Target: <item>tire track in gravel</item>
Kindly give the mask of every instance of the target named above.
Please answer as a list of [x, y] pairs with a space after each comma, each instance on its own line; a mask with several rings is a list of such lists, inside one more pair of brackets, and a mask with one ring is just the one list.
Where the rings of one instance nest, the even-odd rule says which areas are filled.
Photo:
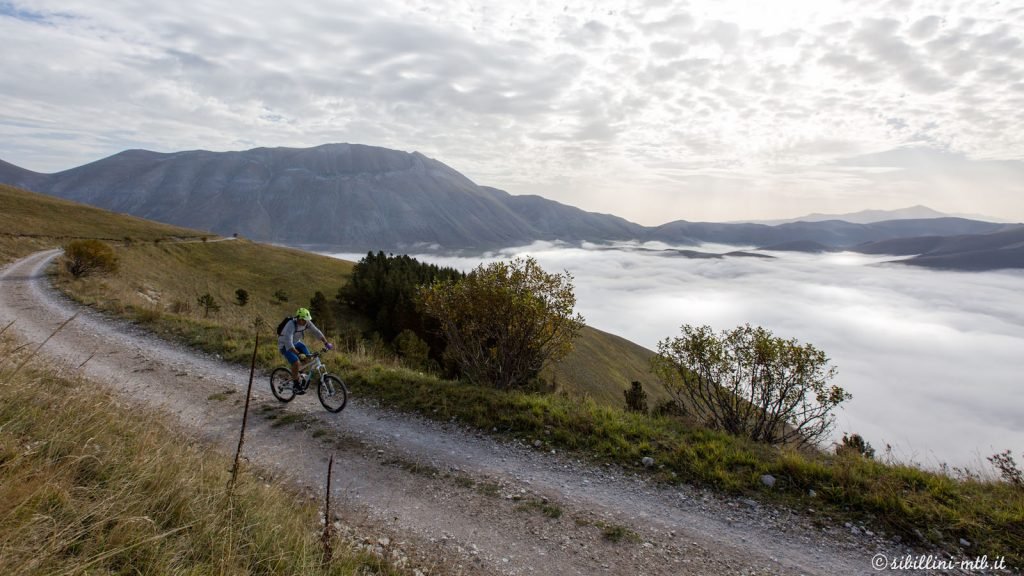
[[[587, 465], [565, 455], [540, 452], [522, 443], [497, 440], [473, 431], [379, 408], [354, 398], [340, 415], [323, 412], [312, 393], [283, 406], [270, 396], [264, 376], [256, 380], [244, 454], [254, 466], [315, 492], [321, 492], [328, 454], [336, 453], [335, 492], [332, 496], [345, 523], [388, 539], [417, 565], [429, 567], [430, 573], [536, 575], [597, 574], [712, 575], [725, 574], [850, 575], [871, 574], [870, 561], [875, 552], [894, 558], [907, 552], [880, 537], [850, 536], [850, 530], [813, 528], [810, 517], [748, 501], [725, 498], [691, 487], [659, 487], [620, 469]], [[46, 345], [41, 354], [75, 370], [85, 360], [84, 374], [118, 392], [124, 400], [172, 414], [185, 430], [229, 455], [235, 450], [248, 369], [160, 339], [131, 324], [73, 304], [50, 287], [44, 270], [60, 251], [50, 250], [23, 258], [0, 271], [0, 326], [14, 320], [12, 331], [21, 339], [39, 343], [76, 311], [81, 314]], [[274, 427], [284, 414], [296, 424]], [[621, 541], [609, 539], [617, 527]]]

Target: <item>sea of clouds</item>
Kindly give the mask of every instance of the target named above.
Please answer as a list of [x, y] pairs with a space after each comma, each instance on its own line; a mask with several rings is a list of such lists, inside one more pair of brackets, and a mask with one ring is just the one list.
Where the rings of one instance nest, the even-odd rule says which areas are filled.
[[[845, 432], [862, 434], [881, 455], [889, 444], [896, 459], [932, 467], [946, 464], [983, 470], [990, 468], [984, 457], [1010, 448], [1019, 455], [1024, 449], [1024, 272], [964, 273], [923, 269], [891, 262], [895, 257], [840, 253], [815, 254], [768, 252], [773, 258], [689, 259], [658, 243], [571, 247], [547, 242], [474, 256], [413, 254], [417, 259], [469, 271], [480, 264], [530, 254], [549, 272], [568, 271], [574, 278], [577, 308], [589, 325], [654, 349], [660, 340], [680, 334], [681, 324], [710, 325], [716, 332], [747, 323], [764, 326], [779, 336], [813, 344], [827, 353], [839, 371], [835, 381], [854, 396], [837, 415], [836, 438]], [[702, 252], [725, 253], [738, 249], [734, 246], [698, 246]], [[333, 254], [343, 259], [358, 260], [362, 254]]]

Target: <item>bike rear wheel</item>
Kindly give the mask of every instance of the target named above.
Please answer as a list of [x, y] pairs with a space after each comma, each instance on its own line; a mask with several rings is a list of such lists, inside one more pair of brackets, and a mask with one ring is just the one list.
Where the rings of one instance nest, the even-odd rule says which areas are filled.
[[331, 374], [327, 374], [321, 378], [318, 387], [318, 396], [321, 403], [326, 410], [333, 413], [337, 413], [344, 409], [347, 403], [347, 397], [348, 391], [343, 381], [338, 377]]
[[295, 398], [295, 393], [292, 387], [292, 376], [290, 370], [286, 368], [277, 368], [272, 373], [270, 379], [270, 385], [272, 393], [280, 402], [288, 402]]

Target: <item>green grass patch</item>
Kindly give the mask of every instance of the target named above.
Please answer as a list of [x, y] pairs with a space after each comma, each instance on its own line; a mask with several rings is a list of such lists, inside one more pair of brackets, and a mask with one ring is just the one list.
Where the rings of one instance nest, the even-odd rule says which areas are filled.
[[614, 543], [618, 543], [624, 541], [639, 542], [640, 538], [637, 533], [621, 525], [598, 522], [597, 524], [601, 531], [603, 538]]
[[478, 481], [474, 487], [475, 492], [488, 497], [494, 498], [500, 496], [500, 486], [496, 483], [485, 481]]
[[558, 506], [543, 500], [532, 499], [518, 503], [515, 509], [518, 511], [537, 512], [550, 519], [559, 519], [563, 514], [562, 509]]

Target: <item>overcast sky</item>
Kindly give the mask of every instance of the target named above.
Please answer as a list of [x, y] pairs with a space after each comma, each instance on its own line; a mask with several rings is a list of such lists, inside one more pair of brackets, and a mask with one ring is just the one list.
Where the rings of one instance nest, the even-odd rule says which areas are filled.
[[133, 147], [166, 152], [190, 149], [239, 150], [260, 146], [308, 147], [330, 142], [362, 143], [427, 154], [459, 170], [478, 183], [520, 194], [534, 193], [594, 211], [610, 212], [647, 225], [674, 220], [760, 219], [924, 204], [942, 211], [1024, 220], [1024, 3], [1019, 1], [809, 0], [740, 1], [476, 2], [429, 0], [258, 2], [208, 0], [190, 4], [120, 0], [0, 1], [0, 159], [37, 171], [60, 171]]
[[[748, 323], [766, 327], [778, 336], [814, 345], [828, 354], [839, 373], [833, 381], [854, 395], [838, 414], [836, 433], [860, 433], [882, 454], [887, 443], [893, 446], [894, 458], [936, 468], [942, 463], [993, 472], [985, 457], [1010, 448], [1017, 454], [1024, 450], [1024, 394], [1020, 394], [1021, 370], [1020, 350], [1024, 350], [1024, 271], [974, 273], [946, 272], [895, 264], [877, 264], [894, 258], [850, 253], [824, 254], [773, 253], [777, 259], [729, 258], [722, 260], [689, 259], [648, 252], [595, 250], [538, 243], [530, 247], [508, 249], [484, 258], [485, 262], [531, 253], [548, 272], [569, 271], [574, 277], [577, 308], [589, 325], [624, 337], [653, 350], [660, 340], [680, 335], [681, 324], [709, 325], [717, 332]], [[425, 254], [416, 258], [470, 271], [482, 260]], [[701, 246], [707, 252], [729, 252], [737, 247]], [[362, 255], [342, 255], [357, 261]]]

